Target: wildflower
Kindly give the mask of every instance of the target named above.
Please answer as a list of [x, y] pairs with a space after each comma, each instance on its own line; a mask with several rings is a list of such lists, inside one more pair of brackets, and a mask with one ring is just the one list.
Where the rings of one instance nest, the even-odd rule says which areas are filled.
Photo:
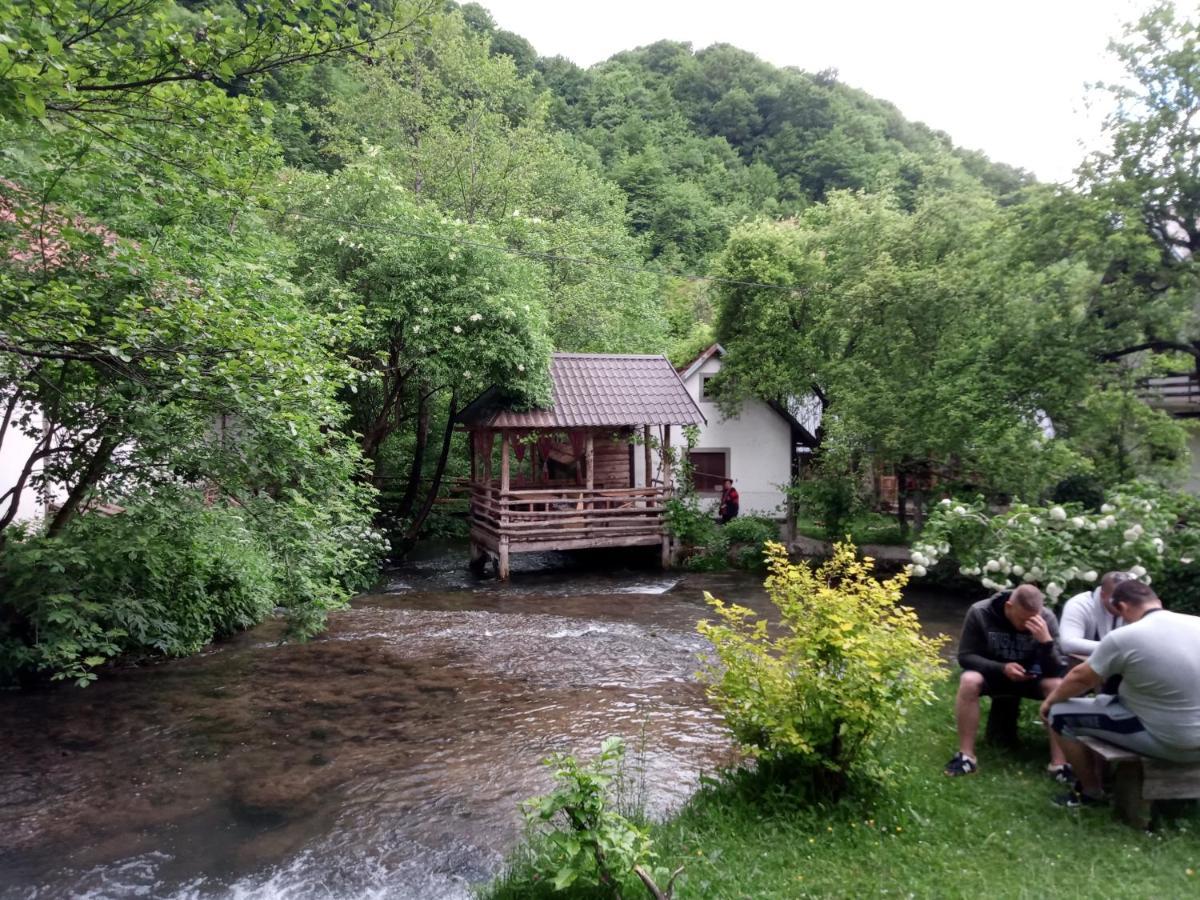
[[456, 334], [461, 334], [462, 332], [462, 328], [458, 325], [454, 325], [453, 328], [453, 332]]
[[478, 313], [474, 313], [469, 316], [469, 321], [476, 322], [481, 321], [483, 317]]
[[519, 363], [517, 366], [518, 371], [522, 372], [526, 371], [524, 365]]

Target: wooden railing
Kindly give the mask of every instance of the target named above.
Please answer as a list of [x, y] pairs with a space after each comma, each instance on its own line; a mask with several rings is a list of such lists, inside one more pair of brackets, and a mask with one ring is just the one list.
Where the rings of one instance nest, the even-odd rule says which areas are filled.
[[531, 541], [543, 542], [557, 538], [616, 538], [643, 537], [662, 534], [665, 493], [662, 487], [602, 489], [559, 487], [547, 489], [518, 488], [503, 492], [497, 485], [473, 482], [471, 486], [470, 524], [498, 536], [506, 536], [510, 542]]
[[1139, 385], [1139, 392], [1143, 398], [1153, 405], [1169, 409], [1177, 409], [1200, 406], [1200, 381], [1194, 373], [1180, 373], [1155, 377], [1147, 379]]

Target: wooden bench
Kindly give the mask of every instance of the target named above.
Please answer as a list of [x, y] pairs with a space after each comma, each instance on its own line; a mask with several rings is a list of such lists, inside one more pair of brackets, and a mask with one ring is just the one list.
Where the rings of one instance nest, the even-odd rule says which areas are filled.
[[1118, 815], [1130, 824], [1143, 829], [1151, 826], [1154, 800], [1200, 799], [1200, 763], [1174, 763], [1143, 756], [1091, 736], [1081, 736], [1079, 741], [1114, 767], [1113, 797], [1114, 807]]

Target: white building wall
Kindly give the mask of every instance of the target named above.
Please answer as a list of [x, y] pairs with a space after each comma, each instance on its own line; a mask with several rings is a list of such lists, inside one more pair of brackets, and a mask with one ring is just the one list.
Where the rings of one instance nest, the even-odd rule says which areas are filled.
[[[5, 495], [16, 483], [37, 442], [19, 429], [12, 423], [3, 437], [3, 441], [0, 445], [0, 496]], [[45, 507], [27, 481], [21, 495], [15, 522], [39, 520], [44, 517]], [[6, 512], [10, 506], [7, 500], [0, 504], [0, 513]], [[34, 471], [40, 471], [40, 464], [37, 464]]]
[[1190, 471], [1183, 489], [1190, 493], [1200, 495], [1200, 431], [1189, 431], [1187, 441], [1191, 456]]
[[[700, 399], [702, 379], [721, 370], [720, 358], [714, 356], [684, 382], [688, 391], [697, 402], [708, 424], [700, 427], [695, 450], [727, 451], [728, 457], [727, 471], [740, 495], [740, 513], [782, 517], [786, 497], [780, 488], [791, 480], [791, 428], [784, 418], [762, 401], [746, 400], [738, 416], [723, 420], [718, 404]], [[635, 476], [637, 485], [644, 484], [644, 452], [635, 452]], [[702, 492], [700, 496], [710, 501], [715, 510], [720, 492]], [[672, 445], [678, 447], [683, 441], [681, 430], [675, 426], [672, 430]]]

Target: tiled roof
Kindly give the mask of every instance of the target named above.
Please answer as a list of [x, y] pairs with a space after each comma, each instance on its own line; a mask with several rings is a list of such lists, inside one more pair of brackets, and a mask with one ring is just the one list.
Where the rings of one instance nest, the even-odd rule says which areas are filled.
[[507, 408], [494, 391], [487, 392], [472, 403], [458, 417], [458, 421], [468, 425], [498, 428], [528, 428], [532, 429], [623, 426], [630, 425], [702, 425], [705, 419], [673, 367], [665, 356], [555, 353], [551, 360], [552, 404], [550, 409], [518, 412]]

